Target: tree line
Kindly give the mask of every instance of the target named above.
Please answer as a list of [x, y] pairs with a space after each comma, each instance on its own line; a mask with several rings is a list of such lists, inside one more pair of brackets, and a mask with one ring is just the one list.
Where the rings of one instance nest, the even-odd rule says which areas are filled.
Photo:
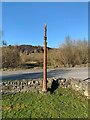
[[[66, 67], [74, 67], [76, 65], [87, 64], [88, 62], [88, 41], [84, 39], [85, 40], [73, 40], [69, 37], [66, 37], [65, 42], [56, 49], [53, 49], [47, 50], [47, 64], [48, 66], [59, 67], [63, 66]], [[7, 47], [6, 45], [6, 43], [2, 48], [2, 68], [14, 68], [18, 67], [22, 64], [28, 62], [34, 61], [35, 62], [43, 63], [43, 53], [34, 53], [27, 55], [26, 53], [22, 53], [18, 51], [18, 49], [14, 47], [15, 48], [9, 47], [11, 46]]]
[[69, 38], [71, 37], [67, 37], [65, 40], [65, 42], [58, 48], [60, 49], [55, 50], [50, 52], [48, 56], [49, 58], [49, 62], [55, 66], [59, 66], [63, 65], [65, 67], [74, 67], [76, 65], [87, 64], [88, 62], [88, 43], [85, 39], [83, 40], [73, 40]]

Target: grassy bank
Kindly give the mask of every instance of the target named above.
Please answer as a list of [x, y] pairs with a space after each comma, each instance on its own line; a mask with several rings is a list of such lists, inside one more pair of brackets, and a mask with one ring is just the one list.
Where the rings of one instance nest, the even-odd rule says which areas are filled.
[[44, 94], [31, 92], [29, 93], [19, 93], [11, 95], [3, 95], [2, 97], [3, 101], [2, 102], [3, 108], [2, 115], [3, 113], [3, 118], [87, 118], [88, 114], [88, 100], [83, 96], [70, 89], [66, 88], [59, 88], [51, 94], [50, 93]]

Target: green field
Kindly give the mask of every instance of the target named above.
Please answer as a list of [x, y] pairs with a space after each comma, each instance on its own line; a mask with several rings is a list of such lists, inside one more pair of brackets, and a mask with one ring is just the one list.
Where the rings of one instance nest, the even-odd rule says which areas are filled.
[[59, 88], [51, 94], [49, 91], [47, 94], [44, 94], [36, 92], [24, 93], [20, 93], [9, 95], [3, 95], [2, 98], [3, 99], [2, 103], [3, 109], [2, 107], [2, 112], [3, 118], [87, 118], [88, 116], [88, 102], [87, 98], [72, 90], [67, 88]]

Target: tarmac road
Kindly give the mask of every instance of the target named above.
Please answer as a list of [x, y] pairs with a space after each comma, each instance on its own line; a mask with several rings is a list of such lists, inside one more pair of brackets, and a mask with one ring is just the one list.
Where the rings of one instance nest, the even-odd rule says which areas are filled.
[[[47, 70], [47, 77], [49, 78], [53, 77], [58, 78], [76, 78], [84, 80], [85, 79], [89, 78], [88, 75], [88, 68], [84, 67], [85, 68], [63, 68], [51, 69]], [[34, 69], [36, 70], [32, 69], [34, 70], [25, 70], [11, 71], [6, 71], [0, 72], [0, 80], [15, 80], [30, 79], [34, 79], [43, 78], [43, 69]]]

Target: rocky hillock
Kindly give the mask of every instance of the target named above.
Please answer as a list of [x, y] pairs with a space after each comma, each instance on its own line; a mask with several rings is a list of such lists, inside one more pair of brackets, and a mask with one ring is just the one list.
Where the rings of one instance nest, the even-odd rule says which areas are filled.
[[[39, 46], [27, 45], [17, 45], [13, 46], [10, 45], [6, 47], [15, 48], [20, 52], [23, 53], [31, 54], [29, 53], [43, 53], [44, 51], [43, 46]], [[47, 47], [47, 50], [49, 50], [53, 48]]]

